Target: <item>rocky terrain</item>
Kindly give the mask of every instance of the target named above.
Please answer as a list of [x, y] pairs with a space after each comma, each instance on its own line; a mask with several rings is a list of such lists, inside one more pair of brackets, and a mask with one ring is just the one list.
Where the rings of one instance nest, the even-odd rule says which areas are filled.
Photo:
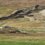
[[[15, 9], [21, 9], [27, 7], [29, 7], [37, 5], [43, 5], [44, 7], [45, 3], [45, 0], [24, 0], [26, 1], [22, 0], [17, 1], [19, 0], [3, 0], [5, 1], [1, 0], [0, 1], [0, 17], [5, 16], [8, 14], [12, 13]], [[3, 12], [3, 13], [2, 14], [2, 12]]]
[[[4, 1], [3, 0], [0, 0], [0, 33], [21, 33], [21, 34], [28, 34], [28, 33], [30, 34], [30, 33], [32, 34], [31, 32], [35, 33], [34, 32], [41, 32], [42, 33], [42, 32], [45, 32], [45, 1], [44, 0], [41, 1], [41, 0], [25, 0], [25, 1], [24, 0], [20, 0], [18, 1], [18, 0], [4, 0]], [[22, 31], [22, 30], [24, 30]], [[41, 31], [43, 31], [41, 32]], [[29, 32], [27, 33], [27, 32]]]
[[[18, 23], [20, 22], [21, 23], [21, 22], [19, 21], [20, 19], [22, 20], [22, 19], [26, 19], [27, 22], [25, 23], [24, 24], [22, 23], [21, 25], [23, 24], [24, 25], [27, 23], [28, 26], [27, 27], [29, 28], [29, 30], [33, 30], [31, 29], [32, 27], [36, 27], [36, 28], [38, 27], [39, 28], [41, 27], [41, 28], [45, 28], [44, 26], [45, 26], [45, 25], [42, 24], [42, 22], [44, 22], [45, 21], [45, 18], [44, 17], [45, 17], [45, 6], [36, 5], [30, 8], [29, 6], [28, 8], [19, 9], [11, 13], [9, 16], [5, 16], [0, 18], [0, 21], [4, 21], [4, 22], [8, 20], [10, 20], [13, 21], [15, 26], [10, 26], [11, 23], [13, 25], [13, 23], [10, 22], [10, 21], [8, 21], [10, 24], [6, 23], [6, 26], [4, 25], [4, 26], [2, 26], [2, 28], [0, 28], [0, 33], [4, 33], [5, 34], [5, 33], [21, 33], [21, 34], [30, 34], [31, 33], [32, 34], [31, 31], [30, 31], [30, 33], [27, 31], [26, 33], [26, 29], [28, 30], [27, 28], [25, 29], [25, 30], [23, 30], [23, 27], [17, 26], [19, 24], [15, 25], [17, 19], [18, 20], [19, 21]], [[34, 33], [35, 31], [32, 31]], [[28, 24], [30, 24], [30, 26]], [[20, 28], [22, 28], [21, 30]], [[23, 31], [25, 31], [24, 33]], [[44, 30], [44, 29], [41, 29]], [[12, 20], [12, 19], [14, 19]], [[27, 20], [27, 19], [29, 19]], [[24, 21], [25, 22], [25, 20]], [[39, 24], [37, 25], [37, 24]], [[19, 19], [19, 20], [18, 20]], [[15, 21], [15, 22], [14, 21]], [[28, 22], [28, 23], [27, 23]], [[32, 22], [33, 22], [33, 23]], [[32, 23], [32, 24], [31, 24]], [[35, 25], [34, 25], [35, 24]], [[17, 26], [17, 27], [16, 26]], [[18, 28], [19, 28], [19, 29]], [[39, 29], [38, 29], [39, 30]], [[23, 30], [23, 31], [22, 30]], [[43, 32], [44, 32], [44, 31]], [[28, 33], [27, 32], [28, 32]]]
[[43, 20], [41, 21], [45, 20], [45, 6], [35, 5], [36, 6], [25, 8], [16, 10], [13, 12], [8, 16], [6, 16], [0, 17], [0, 20], [12, 19], [25, 18], [29, 19], [30, 21], [33, 20], [40, 20], [38, 21]]

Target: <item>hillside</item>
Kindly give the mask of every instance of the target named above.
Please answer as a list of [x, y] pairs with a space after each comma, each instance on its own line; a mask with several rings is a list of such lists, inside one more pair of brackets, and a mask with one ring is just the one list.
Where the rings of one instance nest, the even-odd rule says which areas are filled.
[[5, 1], [1, 0], [0, 1], [0, 5], [5, 6], [13, 6], [17, 8], [22, 7], [26, 7], [38, 4], [44, 5], [45, 4], [45, 0], [24, 0], [26, 1], [22, 0], [3, 0]]
[[[26, 16], [23, 18], [13, 19], [1, 20], [0, 21], [0, 26], [4, 25], [5, 26], [10, 26], [15, 27], [19, 29], [22, 29], [27, 30], [25, 29], [29, 30], [31, 30], [29, 29], [33, 27], [36, 28], [41, 27], [41, 28], [45, 28], [45, 22], [43, 22], [43, 17], [45, 21], [45, 16], [39, 16], [42, 15], [37, 13], [39, 12], [34, 11], [33, 10], [32, 15], [36, 15], [33, 17], [28, 17], [30, 16], [26, 17]], [[40, 1], [42, 0], [24, 0], [26, 1], [22, 0], [17, 1], [19, 0], [0, 0], [0, 17], [6, 16], [10, 15], [14, 10], [15, 12], [17, 8], [18, 9], [26, 8], [34, 6], [38, 4], [42, 6], [44, 6], [45, 4], [45, 0]], [[34, 19], [36, 16], [37, 20]], [[38, 21], [38, 19], [39, 19], [39, 20]], [[40, 21], [40, 19], [41, 19], [41, 20]], [[31, 20], [31, 21], [30, 22], [30, 20]], [[2, 22], [2, 23], [1, 24], [1, 22]], [[3, 25], [3, 23], [4, 23], [4, 24]], [[42, 30], [43, 30], [44, 29], [42, 29]]]
[[45, 5], [45, 0], [24, 0], [26, 1], [22, 0], [17, 1], [19, 0], [0, 0], [0, 14], [1, 18], [3, 16], [5, 16], [12, 13], [15, 9], [17, 9], [25, 7], [30, 7], [38, 4], [41, 5]]
[[45, 0], [0, 0], [0, 45], [45, 45]]

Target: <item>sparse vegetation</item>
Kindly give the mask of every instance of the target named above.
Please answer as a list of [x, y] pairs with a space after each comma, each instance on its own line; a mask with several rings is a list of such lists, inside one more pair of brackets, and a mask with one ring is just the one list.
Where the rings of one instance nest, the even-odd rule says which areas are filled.
[[[38, 20], [36, 21], [32, 21], [32, 22], [27, 18], [20, 18], [16, 19], [10, 19], [4, 20], [0, 20], [0, 29], [1, 27], [0, 32], [0, 45], [45, 45], [45, 22], [41, 21], [43, 20], [39, 21]], [[43, 0], [39, 1], [41, 0], [24, 0], [26, 1], [22, 0], [17, 1], [19, 0], [0, 0], [0, 17], [7, 16], [11, 14], [11, 11], [12, 13], [15, 9], [19, 8], [18, 9], [22, 8], [21, 9], [23, 8], [30, 7], [37, 4], [42, 4], [43, 5], [44, 4], [45, 6], [45, 1]], [[38, 15], [37, 12], [36, 14]], [[38, 1], [38, 2], [37, 3], [37, 1]], [[43, 4], [43, 2], [44, 2], [44, 3]], [[32, 8], [31, 7], [31, 9], [32, 9]], [[35, 10], [35, 12], [36, 12], [36, 11]], [[39, 13], [39, 15], [40, 15], [40, 14]], [[33, 15], [32, 14], [32, 16], [33, 16]], [[45, 18], [45, 17], [44, 16], [44, 18]], [[4, 26], [3, 27], [3, 25], [4, 25]], [[5, 28], [5, 26], [6, 26], [6, 27]], [[39, 27], [40, 27], [40, 28], [39, 29]]]

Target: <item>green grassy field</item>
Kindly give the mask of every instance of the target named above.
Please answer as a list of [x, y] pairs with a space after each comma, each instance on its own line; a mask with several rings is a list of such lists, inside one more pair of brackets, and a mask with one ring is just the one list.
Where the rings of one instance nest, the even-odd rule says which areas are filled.
[[19, 41], [21, 42], [9, 41], [0, 41], [0, 45], [45, 45], [45, 40], [30, 40], [32, 41], [28, 41], [24, 42], [23, 40], [23, 42]]

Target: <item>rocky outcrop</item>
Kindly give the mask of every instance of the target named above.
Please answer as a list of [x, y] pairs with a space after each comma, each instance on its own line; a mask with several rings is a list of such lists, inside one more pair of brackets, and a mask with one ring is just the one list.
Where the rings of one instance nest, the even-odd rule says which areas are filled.
[[34, 6], [30, 8], [31, 7], [27, 8], [19, 9], [15, 11], [8, 16], [7, 16], [0, 18], [0, 20], [4, 20], [8, 19], [12, 18], [10, 19], [15, 18], [24, 18], [24, 16], [32, 17], [36, 14], [34, 13], [37, 13], [42, 10], [45, 9], [45, 6], [35, 5], [37, 6]]

